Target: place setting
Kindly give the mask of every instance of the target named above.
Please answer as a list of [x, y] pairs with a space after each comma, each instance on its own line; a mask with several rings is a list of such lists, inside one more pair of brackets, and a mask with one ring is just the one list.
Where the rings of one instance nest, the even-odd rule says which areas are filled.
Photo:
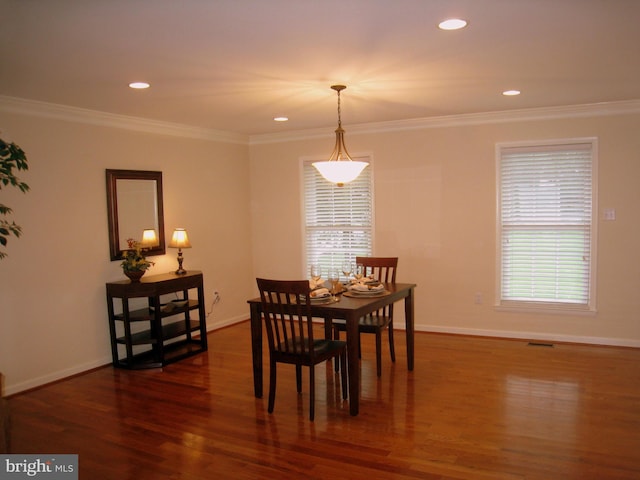
[[310, 278], [309, 283], [311, 290], [310, 295], [310, 302], [313, 304], [327, 304], [339, 301], [339, 297], [335, 294], [340, 293], [342, 284], [340, 282], [338, 269], [329, 269], [328, 274], [328, 279], [332, 288], [327, 288], [322, 278], [321, 270], [318, 265], [311, 265], [310, 270]]
[[361, 264], [357, 264], [355, 270], [352, 272], [352, 268], [346, 264], [343, 267], [343, 272], [349, 279], [351, 272], [355, 277], [347, 282], [346, 290], [342, 295], [353, 298], [368, 298], [385, 296], [391, 294], [379, 280], [370, 276], [369, 277], [365, 276], [365, 267]]

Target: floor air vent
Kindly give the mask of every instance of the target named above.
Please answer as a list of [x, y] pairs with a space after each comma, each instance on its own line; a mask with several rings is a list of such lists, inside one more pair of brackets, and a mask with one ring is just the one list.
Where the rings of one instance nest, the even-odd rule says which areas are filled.
[[551, 343], [533, 342], [528, 342], [528, 346], [541, 347], [545, 347], [552, 348], [555, 346]]

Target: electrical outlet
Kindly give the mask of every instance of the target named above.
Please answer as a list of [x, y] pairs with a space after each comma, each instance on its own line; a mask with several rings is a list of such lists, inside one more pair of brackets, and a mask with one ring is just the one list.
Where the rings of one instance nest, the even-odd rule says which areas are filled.
[[474, 303], [479, 305], [483, 303], [483, 297], [481, 292], [476, 292], [474, 299]]

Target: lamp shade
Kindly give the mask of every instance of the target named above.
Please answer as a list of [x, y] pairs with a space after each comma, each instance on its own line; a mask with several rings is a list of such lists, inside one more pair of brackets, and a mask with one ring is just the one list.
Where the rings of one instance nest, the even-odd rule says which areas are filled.
[[171, 240], [168, 246], [171, 248], [192, 248], [188, 238], [187, 233], [184, 228], [176, 228], [173, 233]]
[[158, 237], [156, 233], [155, 229], [145, 229], [142, 234], [141, 245], [144, 248], [150, 248], [159, 245]]
[[347, 160], [348, 161], [328, 161], [314, 162], [313, 165], [325, 179], [340, 186], [350, 182], [357, 178], [364, 169], [368, 166], [367, 162]]

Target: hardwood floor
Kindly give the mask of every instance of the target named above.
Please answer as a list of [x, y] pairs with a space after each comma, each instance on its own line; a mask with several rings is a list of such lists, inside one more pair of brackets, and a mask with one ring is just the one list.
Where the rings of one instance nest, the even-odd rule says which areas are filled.
[[247, 322], [209, 334], [209, 351], [159, 370], [127, 371], [107, 367], [9, 398], [13, 426], [11, 438], [11, 453], [79, 453], [80, 479], [295, 479], [302, 478], [486, 480], [640, 479], [640, 350], [575, 345], [529, 346], [528, 342], [417, 333], [415, 372], [407, 372], [403, 331], [396, 331], [396, 365], [384, 349], [382, 378], [376, 376], [374, 339], [363, 335], [362, 396], [359, 417], [352, 417], [340, 396], [339, 381], [330, 364], [317, 366], [316, 419], [312, 424], [308, 418], [308, 380], [305, 372], [301, 397], [296, 394], [294, 367], [279, 365], [275, 412], [267, 414], [267, 398], [255, 399], [253, 392], [249, 326]]

